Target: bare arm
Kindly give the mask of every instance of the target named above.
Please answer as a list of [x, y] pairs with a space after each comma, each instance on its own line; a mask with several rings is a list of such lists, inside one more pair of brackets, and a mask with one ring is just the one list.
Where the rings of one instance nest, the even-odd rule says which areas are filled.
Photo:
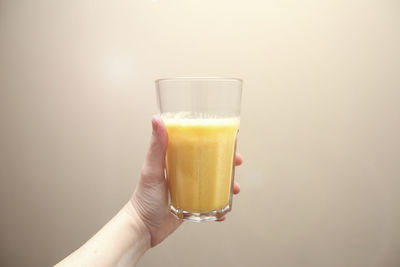
[[56, 267], [71, 266], [97, 266], [101, 267], [116, 266], [132, 266], [136, 264], [139, 259], [150, 247], [151, 236], [146, 226], [140, 219], [132, 205], [129, 201], [103, 228], [81, 247], [62, 261], [56, 265]]
[[[57, 267], [72, 266], [94, 266], [98, 267], [125, 266], [134, 266], [142, 255], [150, 248], [155, 246], [161, 242], [179, 227], [182, 221], [175, 218], [172, 214], [168, 212], [168, 195], [167, 184], [164, 173], [165, 163], [165, 157], [168, 140], [166, 129], [164, 124], [159, 117], [153, 117], [152, 124], [153, 129], [150, 147], [148, 151], [139, 182], [130, 200], [106, 225], [81, 247], [55, 266]], [[242, 163], [242, 157], [237, 153], [235, 161], [236, 167]], [[234, 187], [234, 194], [239, 193], [240, 189], [239, 185], [235, 182]]]

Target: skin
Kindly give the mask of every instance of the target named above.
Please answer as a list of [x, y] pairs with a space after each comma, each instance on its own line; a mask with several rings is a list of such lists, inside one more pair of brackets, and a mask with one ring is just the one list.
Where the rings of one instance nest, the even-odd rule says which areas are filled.
[[[155, 246], [161, 242], [181, 225], [183, 221], [179, 220], [168, 211], [168, 193], [167, 184], [164, 173], [165, 165], [165, 156], [168, 142], [168, 138], [166, 128], [162, 120], [157, 116], [152, 117], [152, 134], [151, 141], [141, 173], [141, 177], [131, 198], [117, 214], [97, 233], [81, 247], [55, 266], [133, 266], [148, 249]], [[243, 160], [241, 154], [236, 154], [235, 161], [235, 165], [238, 166], [242, 164]], [[235, 195], [240, 192], [240, 188], [239, 184], [235, 182], [233, 191]], [[226, 220], [225, 216], [218, 221]]]

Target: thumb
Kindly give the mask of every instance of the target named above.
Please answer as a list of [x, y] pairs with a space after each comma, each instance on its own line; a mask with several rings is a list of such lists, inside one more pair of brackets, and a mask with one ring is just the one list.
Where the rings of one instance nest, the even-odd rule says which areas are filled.
[[166, 178], [164, 174], [165, 164], [165, 156], [168, 142], [168, 138], [166, 129], [165, 125], [162, 120], [159, 116], [153, 116], [152, 121], [152, 135], [151, 139], [150, 146], [147, 153], [145, 162], [142, 171], [142, 179], [146, 182], [156, 182], [161, 181]]

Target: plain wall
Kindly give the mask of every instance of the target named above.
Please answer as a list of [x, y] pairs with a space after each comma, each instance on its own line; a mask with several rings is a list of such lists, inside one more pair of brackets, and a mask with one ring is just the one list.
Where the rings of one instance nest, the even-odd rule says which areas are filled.
[[256, 1], [214, 0], [190, 1], [179, 0], [55, 1], [0, 1], [0, 266], [48, 266], [56, 263], [81, 245], [112, 217], [129, 198], [137, 182], [151, 132], [150, 117], [157, 112], [154, 80], [160, 77], [210, 75], [244, 78], [241, 127], [237, 148], [243, 155], [246, 163], [236, 171], [236, 179], [241, 183], [242, 192], [234, 198], [233, 210], [224, 223], [185, 224], [159, 246], [147, 252], [137, 266], [172, 266], [389, 267], [400, 266], [400, 119], [400, 2], [396, 0], [297, 1], [281, 0]]

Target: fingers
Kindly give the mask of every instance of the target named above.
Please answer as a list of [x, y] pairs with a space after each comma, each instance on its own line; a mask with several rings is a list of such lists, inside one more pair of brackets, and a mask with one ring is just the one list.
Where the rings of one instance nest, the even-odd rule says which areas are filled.
[[233, 194], [238, 194], [240, 191], [240, 187], [239, 183], [235, 182], [234, 181]]
[[[238, 194], [240, 191], [240, 185], [236, 182], [234, 182], [234, 186], [233, 191], [234, 194]], [[215, 221], [217, 222], [221, 222], [225, 220], [226, 220], [226, 216], [223, 216], [223, 217]]]
[[235, 158], [235, 166], [240, 166], [243, 162], [243, 157], [240, 155], [242, 154], [236, 153]]
[[164, 124], [160, 117], [156, 116], [153, 116], [152, 121], [152, 135], [151, 139], [150, 146], [147, 153], [145, 162], [143, 166], [142, 173], [142, 179], [146, 180], [147, 183], [152, 181], [156, 182], [160, 180], [164, 179], [165, 155], [168, 142], [168, 138], [166, 129]]
[[221, 218], [215, 221], [217, 222], [221, 222], [225, 220], [226, 219], [226, 215]]
[[[235, 160], [235, 164], [236, 166], [240, 166], [243, 162], [243, 157], [240, 155], [242, 154], [236, 153]], [[233, 193], [235, 194], [238, 194], [240, 191], [240, 187], [239, 183], [235, 182], [234, 183]]]

